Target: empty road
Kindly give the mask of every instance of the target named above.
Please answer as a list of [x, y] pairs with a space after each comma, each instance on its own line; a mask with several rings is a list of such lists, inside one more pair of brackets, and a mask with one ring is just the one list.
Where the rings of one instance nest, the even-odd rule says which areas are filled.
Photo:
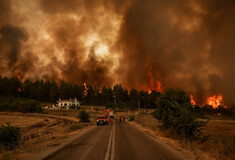
[[101, 160], [162, 160], [177, 160], [188, 159], [184, 157], [177, 151], [165, 144], [160, 141], [154, 139], [127, 123], [124, 124], [119, 122], [118, 120], [114, 120], [116, 121], [112, 124], [104, 126], [98, 126], [92, 129], [85, 134], [64, 147], [53, 154], [46, 158], [46, 160]]

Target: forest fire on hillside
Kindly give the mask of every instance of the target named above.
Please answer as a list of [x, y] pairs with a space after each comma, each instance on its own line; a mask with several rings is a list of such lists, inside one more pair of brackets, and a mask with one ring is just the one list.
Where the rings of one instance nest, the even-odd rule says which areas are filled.
[[[213, 106], [211, 107], [216, 108], [220, 105], [222, 105], [223, 97], [222, 95], [214, 95], [212, 96], [207, 98], [207, 104]], [[226, 107], [225, 105], [224, 107]]]
[[196, 105], [196, 101], [195, 101], [193, 96], [191, 95], [190, 94], [191, 105], [194, 105], [192, 106]]
[[11, 77], [21, 73], [18, 78], [22, 80], [28, 79], [33, 80], [41, 79], [46, 80], [64, 81], [69, 83], [81, 85], [85, 82], [100, 87], [104, 85], [111, 87], [116, 83], [120, 83], [128, 89], [133, 88], [147, 90], [149, 94], [154, 90], [161, 92], [169, 88], [181, 88], [187, 92], [192, 93], [197, 102], [201, 104], [207, 101], [206, 97], [217, 92], [221, 93], [226, 103], [235, 99], [235, 91], [230, 88], [235, 88], [235, 75], [233, 59], [235, 59], [233, 40], [235, 39], [232, 33], [235, 29], [234, 20], [235, 9], [233, 0], [229, 0], [225, 3], [221, 1], [170, 1], [150, 0], [147, 4], [140, 0], [132, 1], [103, 1], [79, 1], [73, 0], [67, 1], [57, 0], [53, 1], [39, 0], [32, 1], [28, 0], [0, 1], [0, 57], [0, 75]]
[[87, 96], [88, 92], [88, 89], [90, 88], [88, 88], [86, 83], [84, 83], [85, 90], [84, 91], [84, 96]]
[[[214, 95], [212, 96], [207, 98], [207, 100], [205, 104], [203, 105], [209, 105], [213, 107], [214, 108], [216, 108], [221, 105], [226, 108], [226, 106], [223, 105], [223, 99], [223, 96], [221, 95]], [[190, 97], [191, 103], [193, 106], [197, 105], [195, 100], [193, 96], [192, 95], [191, 93]], [[203, 107], [202, 105], [201, 107]]]
[[152, 90], [156, 90], [158, 92], [162, 92], [161, 85], [160, 81], [154, 79], [153, 75], [152, 74], [151, 69], [149, 70], [148, 71], [149, 80], [150, 84], [149, 83], [150, 87], [148, 90], [148, 94], [151, 94], [152, 92]]

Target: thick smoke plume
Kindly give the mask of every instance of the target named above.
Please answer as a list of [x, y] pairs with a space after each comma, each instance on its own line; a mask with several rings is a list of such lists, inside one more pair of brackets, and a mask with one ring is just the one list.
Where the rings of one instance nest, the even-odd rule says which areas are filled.
[[216, 0], [212, 1], [206, 0], [150, 0], [146, 1], [138, 0], [66, 0], [33, 0], [0, 0], [0, 75], [5, 76], [14, 76], [21, 73], [25, 79], [35, 79], [40, 78], [59, 81], [63, 80], [75, 84], [83, 84], [84, 82], [99, 86], [121, 83], [126, 87], [147, 90], [151, 87], [149, 74], [151, 75], [155, 83], [160, 82], [163, 90], [171, 87], [183, 89], [192, 94], [201, 103], [205, 103], [206, 97], [216, 94], [223, 94], [227, 104], [235, 100], [235, 73], [233, 69], [235, 65], [235, 47], [234, 43], [235, 37], [235, 0]]

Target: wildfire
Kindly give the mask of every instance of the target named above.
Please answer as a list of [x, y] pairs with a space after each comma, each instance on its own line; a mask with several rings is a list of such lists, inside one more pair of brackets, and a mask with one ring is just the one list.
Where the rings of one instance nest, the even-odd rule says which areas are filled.
[[[19, 74], [18, 73], [17, 78], [18, 80], [22, 82], [22, 81], [21, 77], [23, 77]], [[22, 91], [22, 89], [20, 88], [18, 88], [18, 92], [21, 93]]]
[[[151, 67], [149, 71], [148, 69], [148, 75], [150, 79], [150, 89], [148, 90], [148, 94], [151, 94], [153, 89], [154, 91], [155, 89], [155, 87], [157, 92], [162, 92], [161, 85], [160, 81], [157, 80], [155, 81], [152, 74], [151, 69]], [[155, 82], [157, 83], [154, 83]]]
[[21, 80], [21, 75], [19, 73], [17, 76], [18, 80]]
[[84, 92], [84, 96], [87, 96], [88, 92], [87, 92], [89, 88], [87, 86], [85, 82], [84, 84], [85, 89]]
[[190, 94], [191, 105], [194, 105], [192, 106], [196, 105], [196, 101], [195, 101], [193, 96], [191, 95]]
[[217, 95], [219, 96], [216, 95], [214, 95], [208, 98], [207, 99], [207, 104], [213, 106], [211, 107], [216, 108], [220, 105], [222, 105], [223, 97], [222, 95]]

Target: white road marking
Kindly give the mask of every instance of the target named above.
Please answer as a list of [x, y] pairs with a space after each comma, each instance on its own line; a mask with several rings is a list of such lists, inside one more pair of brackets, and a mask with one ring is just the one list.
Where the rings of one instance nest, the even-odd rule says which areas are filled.
[[114, 127], [114, 126], [113, 124], [111, 131], [111, 133], [109, 139], [108, 146], [106, 151], [105, 160], [108, 160], [110, 155], [111, 147], [112, 139]]
[[114, 129], [113, 133], [113, 137], [112, 140], [113, 138], [112, 143], [112, 149], [111, 156], [111, 160], [114, 160], [115, 154], [115, 122], [113, 119], [113, 125]]

